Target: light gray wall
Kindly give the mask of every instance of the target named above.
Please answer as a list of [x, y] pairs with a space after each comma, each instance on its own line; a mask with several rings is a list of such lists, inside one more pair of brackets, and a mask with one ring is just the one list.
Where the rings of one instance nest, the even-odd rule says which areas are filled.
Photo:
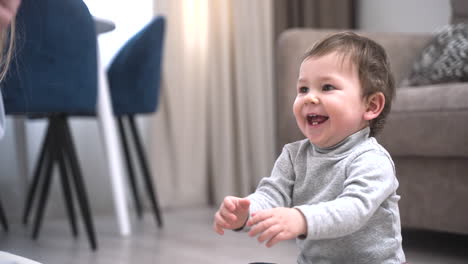
[[432, 32], [438, 27], [449, 23], [451, 10], [450, 0], [358, 0], [358, 28], [363, 30], [376, 31], [405, 32]]

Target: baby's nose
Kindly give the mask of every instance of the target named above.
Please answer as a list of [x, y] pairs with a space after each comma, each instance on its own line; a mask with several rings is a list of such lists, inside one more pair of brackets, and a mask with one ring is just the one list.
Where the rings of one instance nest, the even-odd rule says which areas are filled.
[[311, 103], [313, 104], [317, 104], [319, 103], [319, 99], [315, 96], [311, 94], [310, 94], [306, 96], [305, 100], [305, 104]]

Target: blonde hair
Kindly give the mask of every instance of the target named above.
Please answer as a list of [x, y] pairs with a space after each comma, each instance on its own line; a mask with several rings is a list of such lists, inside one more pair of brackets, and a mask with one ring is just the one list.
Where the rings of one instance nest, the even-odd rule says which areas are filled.
[[15, 31], [16, 25], [14, 18], [7, 29], [0, 32], [0, 84], [6, 76], [9, 67], [12, 60], [15, 43]]

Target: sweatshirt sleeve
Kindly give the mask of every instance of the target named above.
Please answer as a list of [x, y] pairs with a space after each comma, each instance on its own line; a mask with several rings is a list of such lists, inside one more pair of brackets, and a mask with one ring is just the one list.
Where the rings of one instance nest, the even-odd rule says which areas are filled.
[[261, 210], [278, 207], [291, 207], [292, 205], [291, 198], [294, 184], [295, 174], [291, 159], [291, 155], [286, 146], [276, 161], [271, 174], [270, 177], [266, 177], [261, 180], [255, 192], [247, 197], [251, 201], [250, 214]]
[[354, 159], [347, 169], [347, 179], [345, 180], [342, 193], [334, 200], [311, 205], [303, 205], [295, 207], [300, 210], [306, 218], [308, 230], [306, 239], [314, 240], [336, 238], [348, 235], [360, 229], [371, 217], [378, 208], [390, 195], [396, 191], [397, 184], [393, 162], [385, 153], [375, 150], [365, 152]]

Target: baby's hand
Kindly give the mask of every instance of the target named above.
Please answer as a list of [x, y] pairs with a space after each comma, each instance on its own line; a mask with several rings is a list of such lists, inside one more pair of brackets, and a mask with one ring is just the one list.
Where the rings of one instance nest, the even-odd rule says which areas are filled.
[[224, 200], [219, 209], [216, 213], [214, 219], [214, 229], [218, 234], [223, 235], [224, 233], [224, 229], [236, 229], [242, 227], [245, 223], [247, 219], [249, 214], [249, 209], [250, 203], [249, 199], [230, 196], [226, 196]]
[[257, 239], [260, 243], [267, 241], [266, 246], [270, 247], [281, 241], [295, 238], [301, 235], [307, 234], [307, 226], [306, 221], [303, 215], [299, 210], [292, 208], [286, 208], [280, 207], [261, 211], [254, 213], [247, 223], [246, 226], [253, 226], [248, 234], [252, 237], [260, 234]]

